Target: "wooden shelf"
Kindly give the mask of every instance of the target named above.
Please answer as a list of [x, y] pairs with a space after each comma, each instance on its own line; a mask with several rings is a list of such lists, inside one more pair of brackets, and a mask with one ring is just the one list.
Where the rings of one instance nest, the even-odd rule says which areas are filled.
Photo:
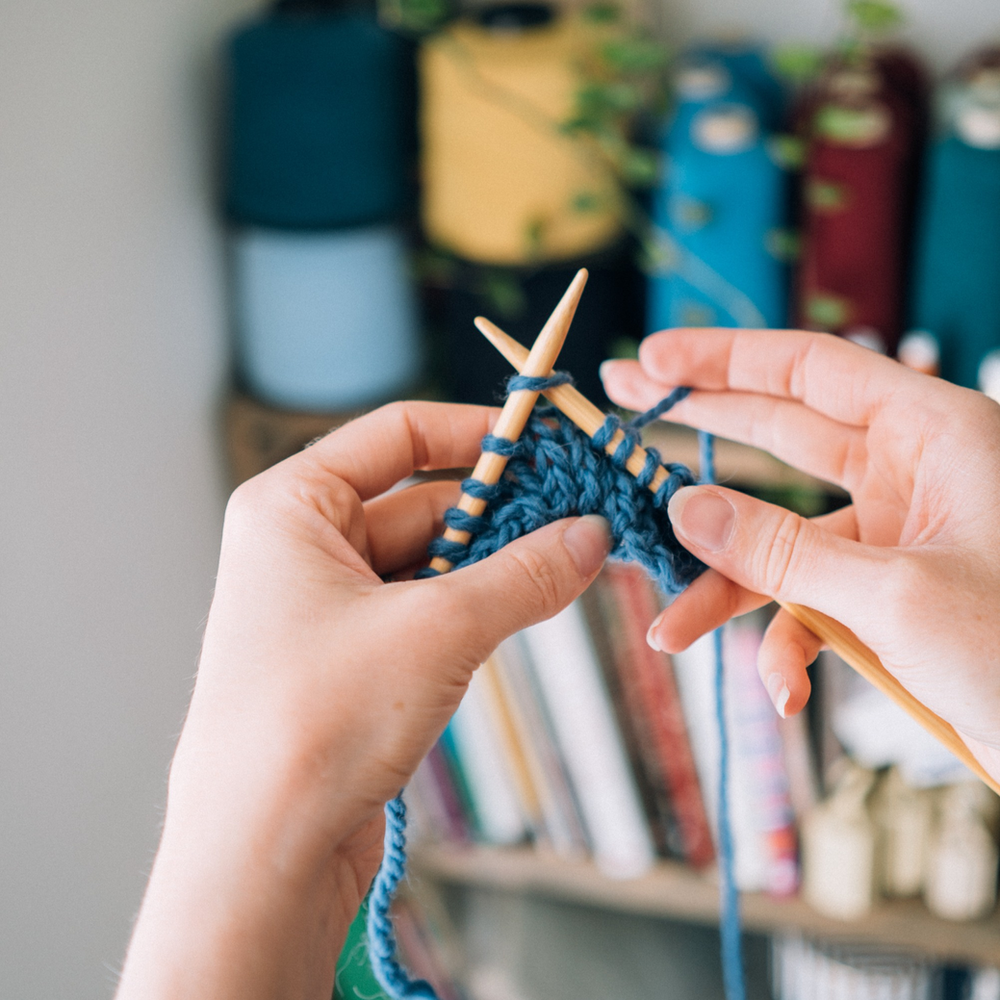
[[[411, 870], [416, 877], [442, 882], [533, 895], [629, 913], [672, 918], [710, 925], [718, 920], [718, 887], [713, 880], [680, 863], [660, 862], [653, 871], [638, 879], [616, 880], [603, 875], [592, 862], [560, 859], [529, 848], [509, 849], [421, 845], [411, 851]], [[827, 939], [876, 943], [890, 948], [916, 952], [941, 960], [1000, 966], [1000, 914], [984, 920], [970, 923], [950, 923], [935, 917], [917, 900], [884, 902], [862, 920], [846, 923], [824, 917], [797, 898], [782, 900], [759, 894], [745, 894], [742, 899], [744, 927], [757, 931], [793, 930]]]

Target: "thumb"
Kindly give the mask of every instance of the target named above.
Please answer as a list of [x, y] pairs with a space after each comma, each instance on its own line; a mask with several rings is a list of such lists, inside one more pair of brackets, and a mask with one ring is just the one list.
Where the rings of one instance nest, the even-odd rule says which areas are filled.
[[467, 649], [473, 650], [484, 660], [503, 639], [521, 629], [555, 615], [582, 593], [600, 570], [610, 549], [609, 523], [602, 517], [589, 515], [555, 522], [512, 542], [484, 560], [432, 581], [437, 586], [447, 612], [442, 612], [442, 627], [447, 621], [454, 638]]
[[806, 605], [846, 622], [856, 618], [858, 585], [879, 575], [891, 556], [891, 550], [867, 545], [841, 537], [788, 510], [721, 487], [699, 486], [679, 489], [669, 503], [668, 513], [677, 537], [685, 547], [730, 580], [754, 592], [782, 601]]

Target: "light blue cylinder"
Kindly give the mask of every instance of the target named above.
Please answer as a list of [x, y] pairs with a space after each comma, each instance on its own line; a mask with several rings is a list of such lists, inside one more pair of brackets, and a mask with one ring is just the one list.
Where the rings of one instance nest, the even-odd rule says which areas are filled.
[[274, 405], [295, 410], [338, 411], [381, 403], [413, 388], [420, 375], [421, 361], [415, 295], [409, 274], [405, 240], [395, 227], [379, 227], [322, 233], [308, 233], [250, 229], [232, 234], [231, 250], [237, 365], [241, 379], [252, 394]]

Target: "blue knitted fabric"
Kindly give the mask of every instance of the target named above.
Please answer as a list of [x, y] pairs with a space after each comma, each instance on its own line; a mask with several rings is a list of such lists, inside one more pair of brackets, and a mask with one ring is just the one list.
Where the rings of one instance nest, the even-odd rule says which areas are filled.
[[[665, 593], [678, 594], [706, 567], [678, 543], [665, 510], [675, 491], [698, 481], [686, 466], [672, 463], [664, 465], [670, 474], [655, 495], [647, 488], [661, 464], [659, 453], [651, 447], [642, 473], [634, 478], [626, 469], [626, 462], [638, 443], [637, 427], [654, 418], [643, 414], [634, 425], [625, 425], [612, 414], [589, 441], [570, 420], [550, 406], [536, 409], [517, 443], [486, 435], [482, 450], [510, 456], [501, 482], [491, 487], [469, 478], [462, 483], [463, 492], [488, 501], [483, 517], [473, 517], [455, 507], [445, 513], [446, 526], [470, 532], [473, 537], [468, 546], [437, 538], [429, 548], [430, 555], [447, 558], [456, 570], [485, 558], [510, 542], [560, 518], [591, 514], [605, 516], [611, 527], [613, 558], [641, 563]], [[564, 383], [569, 377], [561, 373], [548, 380], [514, 377], [508, 384], [509, 391]], [[626, 435], [612, 457], [603, 450], [620, 427]], [[669, 406], [680, 400], [689, 390], [672, 392]], [[665, 411], [667, 400], [657, 408], [656, 416]], [[435, 575], [434, 570], [423, 570], [421, 576]]]
[[[438, 538], [429, 546], [429, 555], [446, 557], [456, 570], [485, 558], [511, 541], [560, 518], [590, 514], [603, 515], [611, 525], [612, 557], [641, 563], [665, 593], [678, 594], [706, 568], [677, 541], [665, 511], [675, 491], [698, 481], [685, 465], [663, 463], [669, 474], [655, 495], [648, 489], [662, 461], [653, 447], [639, 477], [626, 471], [626, 462], [638, 444], [638, 430], [667, 411], [691, 391], [683, 386], [627, 425], [611, 414], [590, 440], [554, 407], [537, 407], [517, 443], [486, 435], [482, 450], [510, 456], [501, 482], [491, 487], [471, 478], [462, 483], [463, 492], [488, 501], [483, 516], [473, 517], [455, 507], [446, 512], [445, 524], [473, 535], [467, 546]], [[368, 921], [369, 951], [375, 976], [392, 1000], [437, 1000], [433, 987], [423, 980], [411, 980], [398, 961], [390, 913], [393, 895], [406, 870], [405, 808], [402, 793], [387, 804], [383, 862], [370, 891]], [[733, 876], [734, 854], [727, 807], [725, 771], [728, 754], [722, 695], [722, 630], [716, 633], [716, 708], [720, 729], [721, 769], [719, 814], [723, 964], [727, 1000], [744, 1000], [739, 904]], [[572, 380], [563, 372], [547, 378], [513, 377], [508, 383], [508, 392], [526, 389], [540, 391]], [[709, 482], [714, 477], [711, 438], [703, 433], [700, 437], [703, 473]], [[626, 437], [611, 457], [603, 450], [620, 428]], [[418, 576], [434, 576], [438, 573], [426, 568]]]

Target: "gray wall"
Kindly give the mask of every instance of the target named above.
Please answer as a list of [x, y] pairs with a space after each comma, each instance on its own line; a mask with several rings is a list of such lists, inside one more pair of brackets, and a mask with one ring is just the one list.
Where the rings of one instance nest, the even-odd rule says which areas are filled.
[[212, 584], [224, 495], [214, 423], [225, 354], [219, 236], [211, 219], [209, 66], [215, 38], [246, 0], [44, 0], [4, 4], [0, 38], [0, 995], [21, 1000], [108, 997], [156, 841], [167, 764], [183, 715]]
[[[254, 0], [23, 0], [6, 2], [0, 24], [0, 994], [21, 1000], [108, 997], [155, 844], [166, 767], [192, 679], [202, 621], [209, 599], [224, 496], [215, 421], [226, 356], [219, 239], [211, 211], [211, 51], [221, 30]], [[810, 0], [672, 0], [663, 21], [683, 34], [708, 26], [753, 23], [770, 38], [827, 37], [838, 3]], [[942, 64], [975, 38], [1000, 32], [997, 0], [911, 0], [917, 40]]]

